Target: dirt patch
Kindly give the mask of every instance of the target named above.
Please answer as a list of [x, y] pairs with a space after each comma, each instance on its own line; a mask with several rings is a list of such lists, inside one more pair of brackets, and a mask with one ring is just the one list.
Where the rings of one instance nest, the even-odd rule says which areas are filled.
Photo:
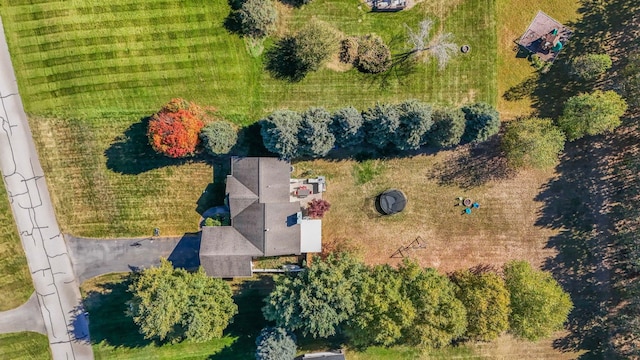
[[354, 67], [353, 66], [352, 64], [347, 64], [341, 61], [340, 62], [339, 56], [338, 54], [334, 54], [326, 64], [325, 66], [329, 69], [338, 72], [345, 72], [350, 70]]

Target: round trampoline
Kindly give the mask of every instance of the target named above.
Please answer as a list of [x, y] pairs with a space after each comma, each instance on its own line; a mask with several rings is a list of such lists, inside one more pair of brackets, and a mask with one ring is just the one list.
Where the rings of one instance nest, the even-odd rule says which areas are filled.
[[390, 189], [380, 194], [377, 198], [376, 205], [377, 209], [381, 214], [386, 215], [390, 215], [398, 213], [404, 210], [407, 202], [407, 198], [402, 191], [395, 189]]

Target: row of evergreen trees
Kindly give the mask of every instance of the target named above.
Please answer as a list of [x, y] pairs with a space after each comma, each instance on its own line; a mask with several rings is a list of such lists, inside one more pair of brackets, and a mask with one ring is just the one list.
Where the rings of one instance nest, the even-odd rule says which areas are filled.
[[477, 103], [457, 108], [434, 108], [429, 104], [415, 100], [408, 100], [398, 104], [378, 104], [362, 112], [352, 107], [341, 108], [332, 114], [323, 108], [313, 107], [301, 113], [289, 110], [278, 110], [261, 120], [261, 132], [266, 149], [287, 159], [324, 157], [333, 147], [372, 149], [387, 153], [394, 153], [417, 149], [424, 145], [442, 148], [454, 146], [461, 143], [484, 141], [499, 131], [500, 121], [498, 112], [487, 103]]

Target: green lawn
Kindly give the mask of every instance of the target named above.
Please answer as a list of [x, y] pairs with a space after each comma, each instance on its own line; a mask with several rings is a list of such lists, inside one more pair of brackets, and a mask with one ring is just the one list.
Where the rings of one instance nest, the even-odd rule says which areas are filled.
[[[192, 163], [167, 160], [153, 155], [145, 144], [145, 127], [141, 119], [173, 97], [182, 97], [216, 107], [227, 117], [241, 124], [250, 124], [268, 112], [283, 107], [302, 109], [314, 105], [333, 109], [347, 104], [363, 108], [380, 101], [399, 101], [412, 97], [439, 104], [458, 104], [470, 101], [496, 102], [497, 87], [495, 3], [489, 0], [469, 0], [452, 3], [443, 0], [421, 4], [410, 10], [397, 13], [375, 14], [362, 10], [357, 0], [318, 0], [303, 9], [282, 9], [282, 28], [295, 29], [313, 15], [332, 24], [345, 34], [379, 33], [390, 44], [394, 55], [406, 51], [404, 22], [413, 27], [426, 16], [436, 19], [443, 30], [453, 32], [457, 42], [472, 45], [471, 54], [457, 56], [444, 71], [438, 71], [435, 64], [399, 65], [386, 75], [370, 76], [353, 70], [341, 72], [324, 68], [296, 84], [275, 80], [262, 69], [262, 59], [249, 57], [244, 41], [222, 27], [229, 8], [226, 2], [169, 2], [116, 0], [106, 5], [99, 1], [52, 1], [0, 0], [3, 19], [22, 96], [49, 184], [55, 208], [63, 231], [82, 236], [104, 237], [149, 235], [154, 227], [160, 227], [162, 234], [179, 234], [195, 230], [200, 215], [194, 211], [212, 177], [212, 167], [200, 159]], [[96, 26], [110, 29], [104, 33], [93, 31]]]
[[0, 358], [7, 360], [46, 360], [51, 358], [48, 341], [46, 335], [30, 332], [19, 332], [21, 333], [0, 334]]
[[24, 253], [10, 207], [4, 183], [0, 182], [0, 297], [3, 299], [0, 302], [0, 311], [8, 310], [16, 307], [25, 302], [34, 291], [31, 278]]
[[[457, 57], [446, 70], [439, 72], [435, 66], [401, 67], [387, 76], [365, 76], [354, 70], [344, 73], [324, 69], [295, 84], [273, 79], [263, 71], [261, 59], [249, 57], [243, 40], [224, 29], [223, 23], [229, 12], [227, 2], [185, 1], [181, 2], [113, 0], [106, 6], [101, 0], [41, 1], [34, 5], [28, 0], [3, 0], [1, 11], [25, 107], [30, 114], [55, 115], [65, 118], [108, 117], [115, 113], [146, 115], [172, 97], [184, 97], [206, 105], [216, 106], [224, 113], [240, 122], [252, 122], [265, 113], [281, 107], [304, 108], [314, 104], [331, 108], [352, 104], [360, 108], [378, 101], [399, 101], [411, 97], [439, 103], [459, 103], [472, 100], [496, 102], [496, 59], [495, 6], [492, 0], [469, 0], [456, 2], [457, 6], [446, 5], [444, 0], [427, 5], [418, 5], [414, 9], [393, 14], [370, 13], [365, 11], [358, 0], [319, 0], [301, 10], [287, 10], [283, 19], [284, 27], [295, 28], [313, 16], [328, 21], [345, 34], [378, 33], [389, 42], [396, 54], [406, 50], [403, 23], [413, 25], [426, 16], [439, 20], [443, 29], [454, 33], [457, 42], [470, 44], [474, 50], [468, 55]], [[106, 28], [109, 32], [96, 32], [94, 28]]]

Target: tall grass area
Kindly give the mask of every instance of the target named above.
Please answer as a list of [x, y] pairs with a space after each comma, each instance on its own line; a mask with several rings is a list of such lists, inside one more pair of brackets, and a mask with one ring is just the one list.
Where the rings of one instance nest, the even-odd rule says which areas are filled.
[[51, 356], [47, 336], [38, 333], [30, 332], [22, 332], [18, 333], [0, 334], [0, 358], [7, 360], [46, 360], [51, 359]]
[[262, 59], [251, 57], [243, 40], [222, 27], [230, 10], [226, 1], [209, 2], [197, 1], [176, 2], [115, 0], [108, 3], [94, 0], [52, 1], [0, 0], [2, 14], [21, 93], [51, 190], [53, 200], [63, 231], [89, 237], [146, 236], [157, 226], [165, 236], [195, 230], [199, 216], [194, 210], [203, 190], [211, 180], [211, 167], [200, 161], [194, 163], [174, 162], [151, 155], [145, 145], [143, 117], [152, 113], [172, 97], [181, 97], [218, 108], [222, 114], [239, 124], [250, 124], [269, 112], [284, 107], [303, 109], [313, 105], [334, 109], [348, 104], [363, 109], [378, 101], [397, 102], [410, 98], [441, 104], [457, 104], [473, 101], [496, 102], [496, 63], [495, 4], [490, 0], [436, 1], [397, 13], [369, 13], [359, 1], [317, 0], [302, 9], [283, 10], [281, 28], [293, 31], [312, 16], [331, 23], [346, 35], [377, 32], [389, 43], [395, 56], [407, 50], [404, 23], [414, 27], [426, 16], [436, 20], [438, 30], [453, 32], [458, 43], [471, 45], [472, 51], [467, 55], [460, 54], [441, 72], [434, 63], [413, 65], [404, 62], [383, 76], [364, 75], [353, 69], [343, 72], [323, 68], [296, 84], [274, 79], [263, 69]]
[[26, 302], [34, 290], [25, 255], [20, 240], [10, 207], [4, 183], [0, 181], [0, 297], [3, 299], [0, 302], [0, 311], [12, 309]]
[[[566, 26], [571, 27], [571, 23], [578, 18], [579, 0], [543, 0], [529, 1], [507, 0], [496, 0], [497, 13], [498, 57], [498, 108], [503, 118], [511, 119], [520, 116], [526, 115], [532, 112], [532, 103], [529, 97], [515, 101], [507, 101], [502, 95], [509, 89], [522, 83], [528, 79], [535, 77], [535, 71], [526, 58], [516, 58], [516, 46], [515, 42], [524, 32], [539, 10], [543, 11]], [[558, 59], [558, 64], [563, 59], [562, 52]], [[534, 80], [532, 84], [538, 82]]]

